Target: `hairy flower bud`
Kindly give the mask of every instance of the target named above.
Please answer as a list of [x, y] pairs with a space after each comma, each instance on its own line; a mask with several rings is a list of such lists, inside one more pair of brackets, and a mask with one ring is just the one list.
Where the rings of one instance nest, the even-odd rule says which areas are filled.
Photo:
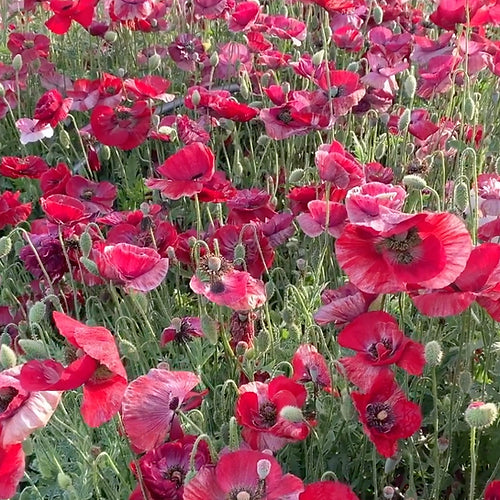
[[486, 403], [479, 401], [470, 403], [464, 414], [465, 419], [470, 427], [481, 429], [488, 427], [494, 423], [498, 416], [498, 409], [494, 403]]
[[46, 358], [48, 354], [45, 346], [43, 342], [38, 340], [30, 339], [19, 339], [18, 343], [20, 347], [24, 352], [26, 356], [30, 359], [41, 359]]
[[403, 183], [406, 187], [410, 187], [416, 190], [422, 190], [426, 188], [427, 184], [425, 180], [421, 177], [417, 175], [409, 174], [410, 175], [405, 175], [403, 178]]
[[38, 301], [30, 308], [28, 316], [30, 324], [34, 323], [38, 324], [44, 319], [46, 312], [46, 306], [44, 302]]
[[115, 31], [109, 30], [104, 35], [104, 37], [105, 41], [111, 44], [117, 41], [118, 35]]
[[23, 60], [21, 54], [17, 54], [13, 57], [12, 62], [12, 66], [15, 71], [18, 72], [22, 69], [23, 64]]
[[12, 248], [12, 243], [11, 239], [7, 236], [3, 236], [1, 237], [0, 238], [0, 258], [6, 257], [10, 252]]
[[8, 346], [3, 343], [0, 347], [0, 363], [2, 368], [6, 369], [15, 367], [17, 363], [17, 359], [16, 355], [12, 349]]
[[288, 405], [281, 408], [280, 415], [286, 420], [293, 423], [298, 423], [303, 421], [304, 417], [302, 412], [299, 407]]
[[417, 83], [415, 76], [411, 73], [405, 80], [403, 84], [403, 88], [406, 95], [412, 100], [415, 95], [416, 91]]
[[435, 341], [429, 341], [425, 346], [425, 350], [424, 355], [426, 362], [430, 367], [434, 367], [438, 366], [441, 362], [443, 353], [439, 342]]
[[463, 392], [467, 394], [470, 390], [472, 386], [472, 376], [470, 372], [466, 371], [459, 373], [458, 385]]

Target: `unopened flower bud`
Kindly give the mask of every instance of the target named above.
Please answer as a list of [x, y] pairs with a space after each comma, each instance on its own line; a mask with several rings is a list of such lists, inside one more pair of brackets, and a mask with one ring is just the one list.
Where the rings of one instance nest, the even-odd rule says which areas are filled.
[[22, 350], [29, 359], [42, 359], [47, 357], [47, 351], [45, 346], [42, 341], [31, 339], [19, 339], [18, 342], [19, 345]]
[[485, 403], [480, 401], [476, 401], [469, 404], [464, 416], [466, 421], [470, 427], [481, 429], [488, 427], [494, 423], [498, 416], [498, 409], [494, 403]]
[[246, 254], [246, 249], [244, 245], [240, 243], [238, 243], [235, 248], [234, 251], [234, 260], [245, 260]]
[[417, 83], [415, 76], [411, 73], [405, 80], [403, 84], [403, 88], [406, 95], [411, 99], [415, 96], [416, 91]]
[[219, 63], [219, 57], [217, 52], [213, 52], [209, 60], [210, 64], [212, 67], [216, 67]]
[[393, 499], [395, 492], [394, 488], [391, 486], [385, 486], [383, 489], [383, 497], [386, 499]]
[[4, 98], [6, 94], [4, 85], [1, 82], [0, 84], [0, 99]]
[[260, 459], [257, 463], [257, 472], [260, 480], [265, 480], [268, 476], [271, 470], [271, 463], [269, 460], [265, 459]]
[[271, 344], [271, 341], [269, 333], [265, 330], [261, 330], [255, 337], [255, 345], [257, 349], [260, 353], [262, 353], [266, 352], [269, 348]]
[[243, 341], [239, 341], [236, 345], [235, 350], [235, 354], [238, 356], [242, 356], [245, 354], [249, 347], [247, 342]]
[[393, 472], [401, 460], [402, 457], [399, 451], [393, 456], [391, 457], [386, 459], [384, 470], [385, 474], [389, 474]]
[[64, 490], [68, 490], [72, 485], [72, 480], [70, 476], [63, 472], [59, 472], [57, 476], [57, 482], [60, 488]]
[[312, 64], [315, 66], [319, 66], [322, 62], [324, 58], [325, 50], [323, 49], [321, 49], [312, 56]]
[[149, 57], [148, 62], [148, 70], [150, 71], [154, 71], [158, 69], [161, 63], [161, 56], [157, 53], [155, 53]]
[[109, 30], [104, 34], [104, 37], [105, 41], [111, 44], [115, 43], [118, 37], [118, 35], [115, 31]]
[[443, 453], [448, 449], [449, 445], [449, 441], [446, 437], [442, 436], [438, 438], [437, 443], [438, 451], [441, 453]]
[[406, 108], [401, 115], [398, 122], [398, 130], [401, 132], [406, 131], [410, 123], [411, 119], [411, 114], [410, 109]]
[[44, 302], [39, 301], [34, 304], [33, 305], [29, 310], [28, 316], [30, 324], [34, 323], [38, 324], [44, 319], [46, 312], [46, 306]]
[[17, 359], [16, 355], [12, 349], [8, 346], [3, 343], [0, 347], [0, 363], [2, 368], [6, 369], [15, 367], [17, 363]]
[[69, 135], [67, 131], [63, 129], [60, 129], [59, 134], [59, 141], [62, 147], [66, 149], [68, 149], [69, 148], [71, 144], [71, 140]]
[[240, 83], [240, 87], [239, 91], [243, 99], [247, 100], [250, 96], [250, 92], [247, 84], [245, 79], [242, 79]]
[[199, 91], [196, 88], [191, 95], [191, 101], [194, 107], [196, 107], [200, 104], [201, 100], [201, 96]]
[[100, 152], [100, 159], [104, 161], [109, 161], [109, 160], [111, 156], [111, 151], [110, 147], [106, 145], [102, 145]]
[[439, 342], [435, 341], [429, 341], [425, 346], [424, 356], [426, 362], [430, 367], [434, 367], [438, 366], [441, 362], [443, 353]]
[[463, 392], [467, 394], [470, 390], [472, 386], [472, 376], [470, 372], [466, 371], [459, 373], [458, 385]]
[[303, 178], [304, 174], [304, 169], [299, 168], [294, 170], [290, 173], [289, 180], [290, 183], [294, 184], [298, 182]]
[[411, 174], [403, 176], [403, 184], [407, 187], [414, 188], [412, 189], [418, 190], [422, 190], [426, 188], [427, 186], [426, 180], [417, 175]]
[[383, 22], [383, 18], [384, 14], [383, 10], [377, 3], [372, 9], [372, 16], [374, 20], [375, 24], [379, 25]]
[[257, 144], [262, 147], [265, 147], [270, 141], [271, 140], [269, 136], [265, 135], [261, 135], [257, 140]]
[[125, 339], [121, 339], [119, 343], [119, 351], [122, 356], [128, 359], [135, 360], [136, 362], [139, 358], [137, 349], [135, 345], [131, 342]]
[[300, 258], [296, 260], [296, 265], [298, 270], [300, 271], [304, 271], [307, 267], [307, 262], [305, 259], [301, 258]]
[[290, 91], [290, 86], [289, 82], [284, 82], [281, 84], [281, 88], [284, 94], [287, 95]]
[[346, 70], [347, 71], [356, 73], [357, 72], [358, 72], [360, 66], [358, 61], [352, 61], [347, 65]]
[[293, 423], [298, 423], [303, 421], [304, 417], [302, 411], [297, 406], [287, 405], [282, 408], [280, 412], [280, 416], [286, 420]]
[[11, 239], [7, 236], [3, 236], [1, 237], [0, 238], [0, 258], [6, 257], [10, 252], [12, 248], [12, 243]]
[[469, 203], [469, 188], [465, 182], [459, 182], [455, 185], [453, 194], [454, 198], [454, 203], [458, 210], [462, 212], [466, 210]]
[[468, 96], [465, 98], [464, 105], [464, 114], [466, 119], [470, 121], [474, 119], [475, 111], [476, 107], [475, 102], [472, 97]]
[[85, 268], [91, 273], [97, 276], [100, 274], [96, 263], [88, 258], [83, 256], [81, 258], [80, 256], [80, 261]]
[[21, 54], [17, 54], [13, 57], [12, 62], [12, 66], [15, 71], [18, 72], [22, 69], [23, 64], [23, 60]]
[[88, 231], [86, 231], [81, 234], [79, 241], [80, 250], [82, 251], [83, 256], [88, 258], [90, 254], [92, 247], [92, 239]]

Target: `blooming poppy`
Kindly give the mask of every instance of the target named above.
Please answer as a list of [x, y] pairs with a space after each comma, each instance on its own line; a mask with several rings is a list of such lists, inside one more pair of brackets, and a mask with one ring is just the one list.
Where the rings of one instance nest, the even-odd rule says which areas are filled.
[[138, 246], [125, 243], [109, 244], [101, 241], [94, 244], [92, 254], [100, 273], [103, 278], [108, 279], [119, 285], [123, 285], [127, 291], [132, 290], [143, 292], [148, 292], [159, 286], [164, 279], [169, 269], [169, 259], [165, 257], [161, 257], [157, 251], [152, 248]]
[[414, 215], [404, 214], [391, 216], [394, 220], [385, 230], [379, 231], [361, 225], [349, 224], [335, 244], [336, 254], [339, 264], [349, 277], [351, 282], [364, 291], [370, 293], [394, 293], [405, 290], [409, 284], [430, 288], [441, 288], [453, 282], [464, 269], [472, 249], [471, 237], [463, 221], [451, 213], [430, 213], [424, 212]]
[[39, 58], [47, 58], [49, 54], [50, 39], [46, 35], [27, 32], [10, 32], [7, 43], [7, 47], [13, 56], [20, 54], [25, 65]]
[[25, 145], [29, 143], [36, 142], [45, 138], [51, 138], [54, 133], [54, 129], [47, 123], [40, 122], [39, 120], [27, 118], [21, 118], [16, 121], [16, 127], [19, 131], [21, 144]]
[[331, 393], [331, 379], [329, 369], [325, 359], [318, 351], [315, 346], [308, 344], [301, 344], [298, 348], [293, 357], [291, 362], [293, 367], [293, 380], [303, 383], [308, 382], [312, 382], [317, 386]]
[[23, 478], [25, 470], [25, 456], [21, 443], [4, 446], [6, 447], [0, 445], [0, 499], [8, 499], [14, 497], [15, 494], [20, 481]]
[[0, 161], [0, 174], [13, 179], [27, 177], [27, 178], [38, 179], [48, 170], [48, 166], [42, 158], [37, 156], [27, 156], [22, 158], [10, 156], [3, 156]]
[[81, 407], [81, 413], [86, 424], [92, 427], [97, 427], [109, 420], [119, 411], [123, 395], [127, 385], [127, 376], [124, 368], [113, 336], [106, 328], [99, 326], [88, 326], [58, 311], [53, 311], [53, 318], [59, 332], [72, 346], [83, 351], [83, 355], [66, 367], [53, 360], [35, 360], [29, 361], [23, 365], [20, 377], [22, 386], [28, 390], [71, 390], [83, 385], [83, 399]]
[[50, 0], [49, 7], [53, 14], [46, 22], [45, 24], [53, 33], [61, 35], [66, 33], [69, 29], [72, 21], [79, 23], [83, 27], [88, 28], [92, 21], [94, 10], [99, 0]]
[[57, 89], [51, 89], [41, 96], [36, 105], [33, 117], [37, 120], [39, 120], [39, 127], [43, 124], [48, 124], [52, 127], [54, 127], [60, 122], [66, 118], [72, 105], [73, 99], [71, 98], [64, 98]]
[[69, 177], [65, 190], [67, 195], [72, 197], [81, 201], [85, 207], [87, 213], [95, 214], [96, 213], [105, 213], [111, 211], [113, 203], [117, 195], [117, 187], [108, 181], [94, 182], [78, 175]]
[[280, 465], [272, 455], [258, 451], [248, 450], [240, 450], [222, 455], [215, 466], [206, 465], [200, 469], [196, 475], [185, 487], [183, 500], [227, 500], [247, 499], [270, 500], [299, 500], [299, 495], [304, 489], [302, 481], [291, 473], [283, 475]]
[[358, 496], [353, 492], [351, 488], [347, 485], [338, 481], [326, 481], [322, 481], [306, 485], [304, 492], [300, 494], [299, 499], [300, 500], [359, 500]]
[[136, 101], [130, 109], [124, 106], [118, 106], [114, 108], [106, 105], [98, 105], [93, 110], [90, 119], [92, 130], [96, 138], [103, 144], [110, 146], [115, 146], [124, 150], [130, 150], [142, 144], [146, 139], [150, 128], [152, 111], [146, 101]]
[[196, 68], [199, 64], [203, 63], [207, 56], [201, 40], [200, 38], [188, 33], [184, 33], [177, 36], [173, 42], [168, 47], [168, 53], [177, 66], [184, 71], [194, 72]]
[[167, 179], [146, 179], [146, 185], [152, 189], [158, 189], [167, 197], [171, 199], [178, 199], [184, 196], [192, 196], [200, 192], [203, 188], [204, 183], [209, 181], [213, 177], [215, 170], [215, 158], [211, 149], [203, 144], [198, 142], [194, 142], [181, 149], [171, 156], [156, 170]]
[[306, 400], [307, 392], [304, 386], [284, 376], [278, 376], [268, 383], [256, 382], [250, 382], [239, 387], [239, 396], [236, 402], [235, 414], [239, 424], [243, 426], [242, 436], [252, 449], [269, 449], [276, 451], [282, 448], [287, 443], [304, 439], [309, 435], [310, 425], [302, 414], [302, 409]]
[[139, 377], [131, 382], [127, 388], [123, 397], [122, 410], [123, 424], [127, 435], [134, 449], [138, 452], [148, 451], [163, 443], [170, 431], [175, 412], [180, 409], [189, 396], [193, 388], [200, 382], [200, 378], [192, 372], [176, 371], [171, 371], [163, 369], [151, 369], [147, 374]]
[[421, 426], [422, 418], [420, 407], [416, 404], [407, 400], [405, 395], [395, 381], [391, 372], [382, 371], [375, 379], [367, 393], [352, 392], [351, 397], [357, 410], [365, 432], [380, 454], [386, 457], [392, 457], [397, 451], [397, 440], [412, 436]]
[[27, 220], [31, 212], [31, 203], [22, 204], [19, 200], [21, 194], [20, 190], [14, 193], [10, 191], [4, 191], [0, 196], [0, 229], [2, 229], [8, 225], [14, 226], [23, 221]]
[[405, 336], [399, 328], [396, 320], [389, 314], [383, 311], [373, 311], [364, 313], [356, 318], [341, 331], [337, 340], [341, 346], [358, 351], [354, 357], [342, 358], [340, 361], [346, 370], [349, 380], [363, 390], [368, 390], [373, 378], [382, 370], [388, 371], [391, 364], [395, 364], [413, 375], [422, 375], [425, 362], [423, 345]]
[[66, 194], [65, 187], [67, 182], [71, 176], [71, 172], [65, 163], [59, 163], [54, 167], [50, 168], [40, 176], [40, 187], [45, 198], [53, 194]]
[[307, 204], [308, 211], [298, 215], [296, 219], [304, 233], [310, 237], [314, 238], [326, 232], [332, 236], [338, 238], [342, 232], [346, 222], [347, 213], [344, 205], [339, 203], [320, 200], [312, 200]]
[[500, 480], [495, 480], [490, 482], [489, 482], [486, 487], [484, 495], [484, 500], [500, 500]]
[[195, 338], [204, 336], [201, 326], [201, 320], [197, 317], [185, 317], [181, 318], [173, 318], [170, 326], [163, 330], [160, 341], [162, 346], [163, 346], [170, 342], [174, 341], [184, 343], [194, 339]]
[[53, 194], [46, 197], [41, 197], [40, 202], [41, 206], [49, 221], [55, 224], [66, 225], [71, 225], [85, 220], [89, 218], [85, 205], [79, 200], [70, 196], [59, 194]]

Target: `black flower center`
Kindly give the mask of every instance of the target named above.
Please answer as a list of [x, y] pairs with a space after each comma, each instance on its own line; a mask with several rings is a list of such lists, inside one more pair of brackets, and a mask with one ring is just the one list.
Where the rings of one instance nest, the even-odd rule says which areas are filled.
[[18, 390], [12, 387], [4, 387], [0, 389], [0, 414], [5, 412], [10, 404], [17, 395], [18, 394]]
[[370, 345], [367, 352], [371, 355], [374, 360], [380, 359], [393, 352], [393, 345], [391, 340], [384, 337], [381, 341], [375, 342]]
[[394, 253], [397, 261], [400, 264], [409, 264], [414, 261], [414, 256], [412, 253], [413, 249], [419, 245], [422, 241], [419, 236], [416, 228], [411, 228], [409, 231], [389, 237], [384, 240], [384, 244], [386, 248]]
[[292, 117], [291, 112], [289, 109], [286, 109], [282, 111], [277, 115], [278, 120], [286, 124], [290, 123], [292, 121]]
[[263, 404], [259, 407], [259, 411], [258, 418], [255, 424], [260, 427], [269, 428], [275, 425], [277, 417], [277, 410], [275, 404], [269, 401]]
[[393, 427], [395, 423], [395, 417], [391, 406], [387, 403], [380, 402], [376, 402], [367, 405], [366, 410], [367, 426], [379, 432], [384, 433], [389, 432]]
[[177, 489], [183, 486], [185, 477], [187, 472], [179, 465], [175, 465], [168, 468], [165, 472], [164, 477], [171, 482], [175, 483]]

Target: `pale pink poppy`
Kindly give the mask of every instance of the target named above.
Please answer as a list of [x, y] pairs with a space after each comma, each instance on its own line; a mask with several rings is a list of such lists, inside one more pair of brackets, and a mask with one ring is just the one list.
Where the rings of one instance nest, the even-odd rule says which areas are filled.
[[20, 140], [21, 144], [25, 145], [32, 142], [37, 142], [42, 139], [46, 138], [50, 138], [54, 135], [54, 130], [49, 124], [45, 124], [39, 125], [39, 120], [27, 118], [21, 118], [16, 121], [16, 127], [20, 133]]

